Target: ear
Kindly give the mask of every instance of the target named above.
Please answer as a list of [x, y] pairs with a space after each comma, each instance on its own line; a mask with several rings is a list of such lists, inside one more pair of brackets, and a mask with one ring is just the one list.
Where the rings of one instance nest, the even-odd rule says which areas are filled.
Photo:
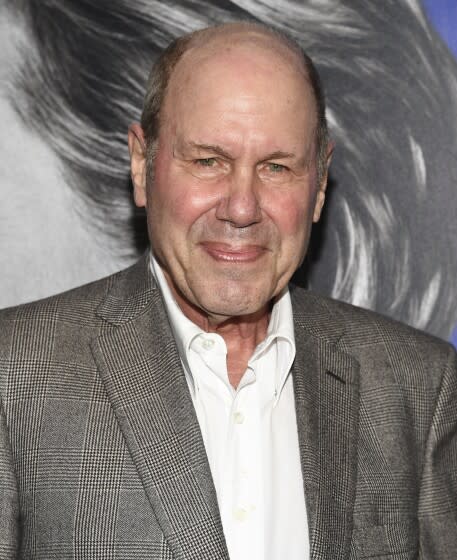
[[325, 196], [327, 185], [328, 175], [328, 171], [331, 161], [333, 153], [334, 147], [334, 142], [330, 141], [328, 145], [327, 153], [326, 158], [325, 171], [322, 178], [317, 192], [315, 205], [313, 217], [313, 222], [315, 223], [319, 221], [324, 204], [325, 200]]
[[146, 207], [146, 146], [143, 129], [141, 127], [138, 123], [134, 123], [129, 126], [128, 133], [128, 145], [130, 156], [130, 160], [131, 176], [134, 189], [134, 200], [137, 207]]

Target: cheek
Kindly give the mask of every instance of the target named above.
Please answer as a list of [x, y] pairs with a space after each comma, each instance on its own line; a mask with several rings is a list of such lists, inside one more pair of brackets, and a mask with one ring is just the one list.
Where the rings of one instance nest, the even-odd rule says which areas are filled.
[[169, 194], [174, 216], [179, 222], [190, 226], [197, 221], [200, 217], [209, 213], [216, 208], [221, 195], [210, 186], [198, 184], [194, 181], [188, 179], [180, 182], [175, 183]]
[[148, 207], [152, 216], [161, 221], [164, 228], [169, 228], [171, 224], [186, 229], [192, 225], [198, 218], [216, 206], [220, 197], [220, 190], [217, 185], [200, 182], [191, 175], [179, 169], [174, 169], [168, 162], [158, 161], [156, 165], [154, 182], [151, 186], [148, 198]]
[[300, 196], [299, 193], [288, 193], [281, 197], [276, 197], [270, 206], [271, 210], [269, 213], [274, 222], [275, 222], [283, 240], [289, 239], [293, 242], [300, 243], [307, 233], [311, 226], [314, 206], [313, 201], [311, 196]]

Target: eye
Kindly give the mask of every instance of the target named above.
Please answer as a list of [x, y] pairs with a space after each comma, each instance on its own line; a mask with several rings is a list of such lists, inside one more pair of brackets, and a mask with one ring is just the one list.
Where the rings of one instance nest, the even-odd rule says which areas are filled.
[[286, 167], [282, 165], [277, 163], [272, 162], [267, 164], [268, 168], [269, 171], [273, 173], [280, 173], [286, 170]]
[[286, 184], [293, 179], [292, 173], [290, 168], [285, 165], [272, 161], [264, 161], [260, 166], [258, 170], [258, 174], [261, 180], [275, 184]]
[[195, 162], [198, 166], [205, 167], [213, 167], [216, 163], [216, 158], [215, 158], [209, 157], [211, 158], [203, 158], [195, 160]]

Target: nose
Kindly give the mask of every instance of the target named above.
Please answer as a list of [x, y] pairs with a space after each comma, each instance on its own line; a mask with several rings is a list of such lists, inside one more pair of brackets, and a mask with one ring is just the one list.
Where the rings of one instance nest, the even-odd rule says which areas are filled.
[[242, 168], [232, 175], [225, 194], [222, 198], [216, 210], [216, 217], [221, 220], [229, 222], [235, 227], [241, 228], [250, 226], [261, 221], [261, 208], [258, 193], [255, 173], [246, 168]]

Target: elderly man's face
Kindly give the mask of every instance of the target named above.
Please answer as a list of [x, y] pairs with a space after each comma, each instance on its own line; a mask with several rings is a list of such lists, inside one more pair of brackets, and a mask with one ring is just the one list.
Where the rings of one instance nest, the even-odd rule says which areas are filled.
[[146, 205], [152, 247], [175, 294], [212, 317], [222, 318], [255, 313], [265, 308], [271, 299], [281, 291], [303, 259], [312, 222], [319, 218], [324, 196], [317, 184], [314, 137], [316, 122], [314, 99], [294, 55], [277, 54], [263, 46], [246, 44], [233, 47], [214, 48], [211, 53], [189, 53], [178, 64], [172, 77], [163, 112], [153, 182], [145, 187], [144, 173], [134, 176], [136, 203]]

